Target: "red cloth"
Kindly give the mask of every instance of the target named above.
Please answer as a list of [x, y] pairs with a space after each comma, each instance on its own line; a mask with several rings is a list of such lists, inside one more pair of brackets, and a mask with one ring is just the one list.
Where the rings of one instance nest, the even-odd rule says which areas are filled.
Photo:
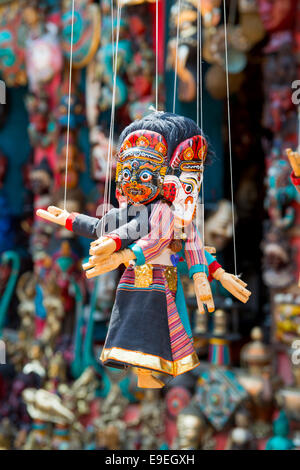
[[300, 192], [300, 177], [296, 177], [296, 176], [294, 172], [292, 172], [291, 177], [291, 179], [294, 185], [299, 192]]
[[105, 237], [106, 237], [110, 238], [114, 240], [116, 244], [116, 251], [119, 251], [121, 248], [121, 241], [120, 237], [116, 234], [114, 233], [113, 233], [106, 235], [105, 233]]
[[75, 219], [78, 214], [79, 213], [71, 213], [67, 219], [65, 224], [65, 228], [69, 230], [69, 231], [73, 231], [72, 226], [73, 228], [73, 223]]
[[218, 269], [223, 267], [216, 261], [213, 261], [208, 267], [209, 271], [209, 275], [208, 278], [209, 282], [212, 282], [213, 280], [213, 275], [217, 270]]

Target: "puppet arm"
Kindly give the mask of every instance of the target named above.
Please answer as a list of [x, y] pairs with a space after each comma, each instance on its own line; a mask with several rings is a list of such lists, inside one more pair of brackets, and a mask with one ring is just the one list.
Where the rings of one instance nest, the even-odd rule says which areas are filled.
[[236, 276], [232, 274], [226, 272], [221, 267], [214, 272], [213, 277], [221, 283], [223, 287], [227, 290], [235, 297], [243, 303], [247, 303], [252, 292], [246, 289], [247, 284]]
[[224, 288], [240, 301], [246, 304], [251, 294], [249, 290], [245, 289], [248, 285], [236, 276], [232, 274], [226, 272], [222, 267], [211, 254], [205, 251], [205, 256], [207, 261], [209, 273], [209, 280], [211, 281], [214, 279], [218, 280]]
[[206, 305], [209, 312], [213, 312], [215, 309], [213, 298], [208, 278], [208, 268], [202, 241], [199, 233], [192, 222], [186, 229], [187, 231], [187, 240], [184, 247], [184, 252], [189, 272], [189, 277], [193, 279], [199, 314], [205, 313], [204, 305]]
[[162, 202], [158, 202], [152, 209], [149, 221], [150, 231], [147, 235], [139, 239], [129, 246], [129, 248], [113, 254], [109, 260], [107, 254], [103, 253], [99, 255], [91, 256], [88, 262], [83, 267], [86, 272], [86, 276], [90, 278], [99, 275], [117, 268], [121, 264], [137, 259], [136, 264], [140, 265], [148, 263], [154, 258], [158, 256], [170, 243], [173, 237], [174, 229], [174, 217], [168, 205]]
[[135, 255], [132, 250], [128, 249], [124, 249], [103, 258], [99, 256], [94, 256], [90, 257], [88, 262], [82, 265], [83, 268], [86, 272], [86, 277], [89, 279], [94, 277], [117, 269], [120, 265], [124, 263], [126, 265], [131, 261], [136, 259]]
[[[54, 206], [49, 206], [47, 210], [38, 210], [37, 215], [49, 221], [63, 226], [77, 235], [96, 240], [90, 244], [90, 255], [103, 255], [108, 256], [114, 252], [125, 248], [137, 239], [144, 233], [148, 233], [148, 221], [150, 206], [144, 206], [135, 210], [132, 206], [120, 209], [113, 208], [100, 219], [98, 218], [76, 213], [70, 213]], [[106, 235], [99, 236], [103, 230]]]

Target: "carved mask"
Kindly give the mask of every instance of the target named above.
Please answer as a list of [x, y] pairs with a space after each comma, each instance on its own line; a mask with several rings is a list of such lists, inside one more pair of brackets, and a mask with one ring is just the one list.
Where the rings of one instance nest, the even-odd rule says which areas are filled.
[[116, 179], [118, 188], [122, 195], [126, 197], [128, 202], [135, 205], [142, 204], [146, 204], [154, 200], [159, 195], [167, 168], [166, 164], [167, 146], [164, 137], [155, 132], [145, 131], [141, 130], [133, 133], [128, 136], [121, 147], [119, 154], [119, 161], [117, 165]]

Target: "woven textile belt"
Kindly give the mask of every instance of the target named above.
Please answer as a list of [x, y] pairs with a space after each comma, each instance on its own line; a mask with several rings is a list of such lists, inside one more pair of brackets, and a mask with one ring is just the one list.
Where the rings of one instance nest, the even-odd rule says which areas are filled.
[[[153, 282], [153, 267], [155, 267], [158, 265], [147, 264], [139, 266], [135, 266], [134, 270], [135, 274], [135, 281], [134, 286], [138, 288], [145, 288], [150, 287]], [[177, 268], [172, 266], [167, 266], [164, 268], [164, 272], [170, 291], [176, 291], [177, 287]]]

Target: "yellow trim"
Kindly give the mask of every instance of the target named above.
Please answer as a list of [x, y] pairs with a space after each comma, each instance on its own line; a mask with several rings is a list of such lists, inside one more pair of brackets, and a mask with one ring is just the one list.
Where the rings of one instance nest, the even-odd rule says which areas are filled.
[[[156, 164], [161, 164], [165, 161], [162, 155], [143, 147], [133, 147], [120, 154], [119, 157], [119, 161], [122, 163], [132, 159], [137, 159], [146, 160]], [[134, 154], [133, 150], [138, 150], [140, 154], [136, 155]], [[144, 154], [142, 156], [141, 153], [142, 153]]]
[[228, 344], [228, 341], [223, 339], [215, 338], [211, 338], [213, 339], [210, 339], [209, 343], [211, 344], [220, 345], [224, 345]]
[[114, 347], [109, 349], [103, 348], [100, 358], [104, 365], [109, 360], [113, 360], [137, 367], [142, 367], [168, 374], [174, 376], [180, 375], [188, 371], [193, 369], [199, 365], [199, 360], [196, 352], [176, 361], [169, 361], [157, 356], [136, 351], [127, 350], [120, 348]]

